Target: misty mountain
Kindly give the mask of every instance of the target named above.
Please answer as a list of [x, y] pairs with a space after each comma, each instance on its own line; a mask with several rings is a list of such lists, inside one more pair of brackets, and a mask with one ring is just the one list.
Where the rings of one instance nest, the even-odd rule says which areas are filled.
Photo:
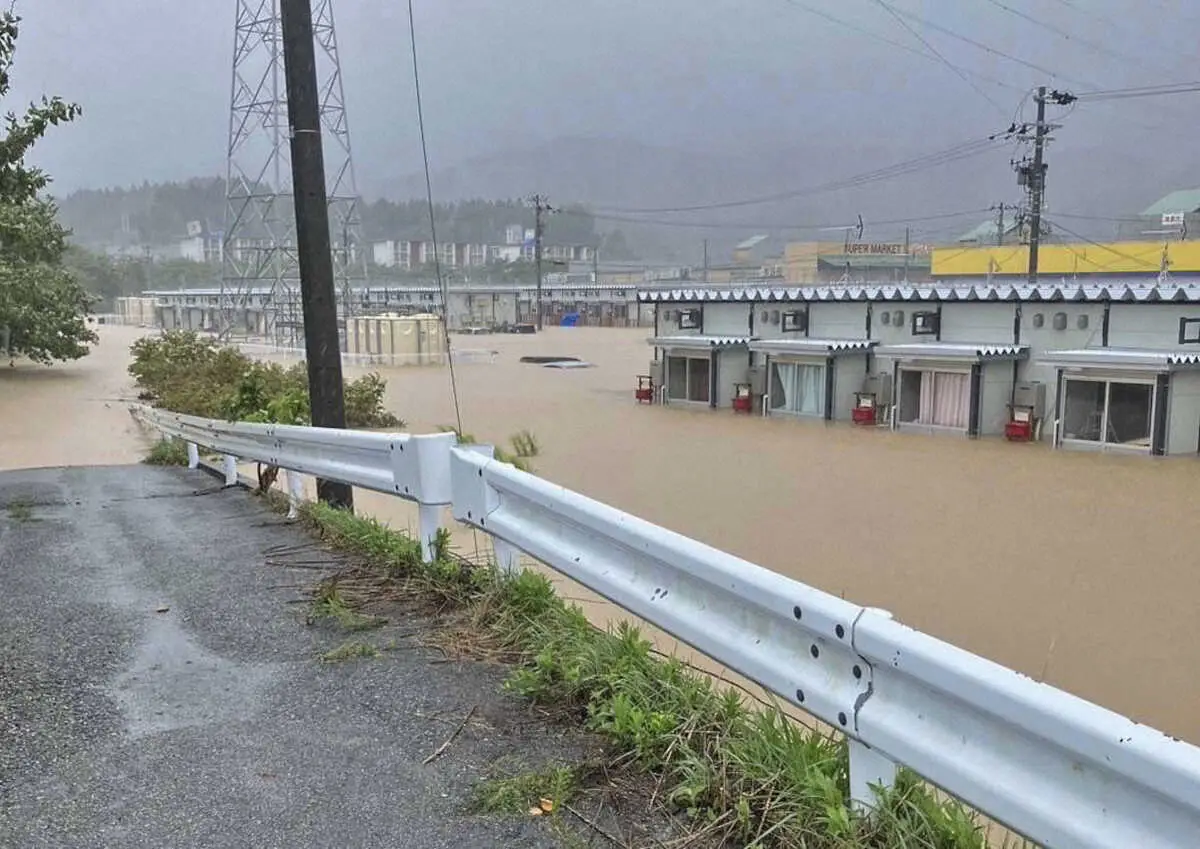
[[[906, 227], [914, 241], [947, 242], [994, 214], [988, 208], [1001, 202], [1011, 206], [1023, 200], [1010, 164], [1016, 146], [999, 144], [983, 153], [888, 179], [830, 191], [804, 191], [953, 148], [962, 138], [929, 138], [923, 146], [901, 145], [883, 133], [875, 137], [842, 140], [813, 137], [785, 150], [739, 156], [649, 145], [630, 140], [571, 138], [464, 160], [450, 167], [435, 168], [432, 177], [435, 197], [443, 201], [469, 197], [519, 197], [541, 191], [554, 202], [582, 202], [595, 210], [597, 229], [621, 228], [644, 256], [698, 262], [703, 238], [717, 258], [746, 236], [760, 232], [793, 239], [840, 239], [839, 227], [865, 220], [865, 239], [903, 239]], [[1147, 173], [1138, 156], [1100, 143], [1050, 144], [1047, 201], [1050, 213], [1132, 216], [1170, 190], [1200, 184], [1200, 156], [1184, 151]], [[378, 182], [375, 190], [391, 198], [424, 193], [424, 175], [413, 173]], [[717, 204], [794, 192], [796, 196], [769, 202], [686, 212], [635, 213], [624, 210]], [[1111, 238], [1116, 228], [1114, 223], [1071, 219], [1067, 227], [1089, 238]]]

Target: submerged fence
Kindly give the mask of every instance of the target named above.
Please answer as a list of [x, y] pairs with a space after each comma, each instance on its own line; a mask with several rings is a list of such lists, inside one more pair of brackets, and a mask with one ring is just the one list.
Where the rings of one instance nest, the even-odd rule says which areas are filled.
[[862, 806], [874, 803], [872, 784], [889, 784], [902, 764], [1016, 832], [1053, 849], [1192, 847], [1200, 845], [1200, 749], [900, 624], [885, 611], [855, 605], [497, 461], [488, 446], [457, 445], [454, 434], [411, 435], [216, 421], [134, 406], [134, 416], [159, 432], [188, 441], [190, 466], [198, 465], [198, 445], [224, 455], [227, 484], [237, 483], [237, 459], [272, 464], [288, 471], [292, 502], [299, 498], [299, 474], [308, 474], [399, 497], [419, 504], [419, 535], [427, 559], [448, 506], [455, 519], [491, 535], [500, 567], [513, 570], [524, 552], [842, 732], [850, 743], [851, 797]]

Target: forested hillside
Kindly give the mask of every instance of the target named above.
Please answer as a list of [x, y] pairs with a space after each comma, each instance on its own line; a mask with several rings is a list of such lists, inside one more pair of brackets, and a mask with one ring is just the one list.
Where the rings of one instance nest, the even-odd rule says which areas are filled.
[[[214, 177], [177, 182], [75, 192], [59, 200], [59, 219], [72, 230], [74, 243], [93, 248], [126, 245], [169, 245], [186, 237], [188, 222], [198, 221], [210, 232], [222, 231], [225, 225], [225, 180]], [[519, 224], [526, 228], [533, 228], [534, 210], [518, 199], [494, 200], [475, 199], [434, 206], [439, 240], [478, 243], [503, 243], [507, 225]], [[399, 201], [379, 200], [362, 205], [363, 236], [369, 241], [397, 238], [430, 239], [428, 206], [421, 200]], [[581, 207], [570, 206], [546, 218], [546, 239], [549, 243], [597, 245], [604, 237], [597, 233], [592, 215]]]

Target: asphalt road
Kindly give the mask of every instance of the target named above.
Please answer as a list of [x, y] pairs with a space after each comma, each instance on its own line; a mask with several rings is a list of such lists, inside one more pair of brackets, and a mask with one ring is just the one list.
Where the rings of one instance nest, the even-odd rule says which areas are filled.
[[[270, 566], [263, 554], [274, 547], [303, 545], [310, 540], [239, 489], [224, 489], [203, 473], [138, 466], [0, 471], [0, 847], [110, 847], [158, 849], [177, 847], [315, 847], [535, 847], [556, 845], [538, 821], [476, 816], [465, 811], [471, 788], [498, 761], [514, 756], [529, 765], [578, 756], [587, 742], [531, 723], [526, 707], [499, 692], [504, 670], [484, 664], [430, 664], [438, 656], [422, 649], [389, 652], [379, 659], [321, 664], [319, 655], [345, 638], [306, 626], [298, 588], [316, 573]], [[422, 765], [474, 706], [473, 718], [440, 758]]]

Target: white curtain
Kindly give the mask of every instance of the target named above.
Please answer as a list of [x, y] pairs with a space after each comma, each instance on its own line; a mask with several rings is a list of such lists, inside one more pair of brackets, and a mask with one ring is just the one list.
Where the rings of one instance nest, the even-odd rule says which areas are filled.
[[779, 395], [773, 395], [771, 405], [773, 409], [800, 414], [818, 416], [823, 414], [825, 379], [824, 366], [792, 363], [772, 363], [776, 379], [772, 381], [772, 391]]
[[960, 429], [966, 429], [969, 424], [970, 396], [970, 375], [961, 373], [922, 371], [921, 378], [919, 412], [918, 421], [923, 424]]

